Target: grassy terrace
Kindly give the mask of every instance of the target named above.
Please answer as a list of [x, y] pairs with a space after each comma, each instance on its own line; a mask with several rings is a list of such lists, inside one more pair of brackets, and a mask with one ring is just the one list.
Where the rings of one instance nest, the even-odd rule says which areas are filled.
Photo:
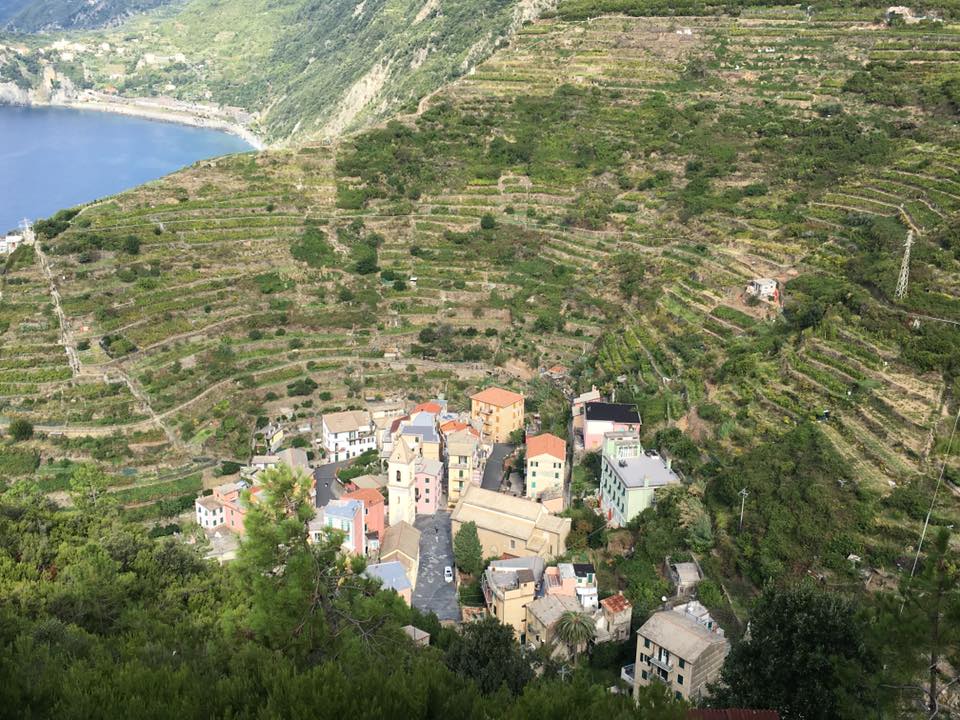
[[[960, 321], [957, 257], [944, 230], [960, 208], [957, 138], [949, 105], [911, 91], [918, 82], [933, 89], [955, 69], [947, 48], [960, 39], [957, 27], [888, 28], [873, 24], [874, 13], [835, 11], [807, 22], [799, 11], [766, 9], [728, 18], [546, 20], [525, 26], [506, 48], [430, 100], [422, 112], [329, 146], [223, 158], [85, 208], [63, 233], [44, 241], [69, 325], [83, 365], [83, 378], [71, 380], [40, 269], [31, 261], [6, 274], [4, 317], [12, 317], [0, 361], [3, 414], [25, 414], [38, 421], [152, 433], [167, 466], [183, 466], [190, 455], [244, 456], [256, 417], [286, 405], [306, 414], [399, 392], [421, 397], [444, 388], [454, 398], [490, 370], [525, 375], [526, 369], [561, 362], [576, 367], [582, 384], [595, 382], [637, 401], [651, 433], [671, 421], [700, 441], [734, 453], [830, 408], [831, 421], [820, 425], [864, 486], [882, 491], [928, 471], [931, 449], [942, 437], [942, 410], [952, 326], [925, 319], [914, 329], [909, 313]], [[742, 288], [754, 276], [774, 276], [787, 285], [787, 319], [770, 306], [746, 304]], [[911, 223], [919, 229], [909, 294], [901, 304], [892, 300], [903, 240]], [[889, 60], [890, 53], [906, 53], [910, 63], [884, 72], [864, 63]], [[877, 90], [888, 86], [905, 94], [890, 100]], [[23, 295], [7, 294], [15, 278]]]

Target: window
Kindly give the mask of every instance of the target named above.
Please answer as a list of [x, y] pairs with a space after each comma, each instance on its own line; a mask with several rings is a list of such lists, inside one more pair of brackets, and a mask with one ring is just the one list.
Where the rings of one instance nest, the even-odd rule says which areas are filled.
[[644, 641], [644, 647], [649, 648], [651, 647], [651, 641], [647, 638], [645, 638]]
[[510, 543], [511, 549], [515, 548], [516, 546], [515, 540], [511, 539]]
[[678, 662], [679, 668], [683, 669], [685, 667], [685, 663], [684, 659], [680, 658], [679, 657]]
[[676, 692], [675, 693], [675, 699], [677, 700], [681, 700], [682, 698], [682, 696], [680, 692], [678, 691]]
[[679, 685], [683, 685], [683, 676], [678, 674], [677, 677], [677, 684]]
[[646, 670], [642, 670], [644, 671], [641, 671], [641, 675], [642, 679], [647, 680], [648, 678], [648, 674]]

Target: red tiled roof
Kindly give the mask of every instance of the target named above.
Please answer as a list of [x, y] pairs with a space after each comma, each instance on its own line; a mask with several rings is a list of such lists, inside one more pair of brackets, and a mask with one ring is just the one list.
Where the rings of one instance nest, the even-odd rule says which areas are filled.
[[442, 407], [438, 404], [431, 401], [419, 404], [413, 409], [412, 413], [422, 412], [420, 411], [436, 414], [442, 413]]
[[489, 387], [471, 396], [471, 400], [475, 400], [479, 402], [485, 403], [499, 407], [506, 407], [523, 401], [523, 396], [517, 393], [498, 387]]
[[527, 450], [526, 455], [530, 458], [545, 454], [563, 460], [566, 456], [566, 442], [562, 439], [550, 433], [546, 433], [533, 437], [527, 438], [526, 443]]
[[547, 372], [557, 374], [565, 374], [567, 370], [565, 366], [561, 365], [556, 365], [550, 368], [549, 368]]
[[612, 613], [616, 614], [632, 607], [631, 603], [621, 594], [616, 594], [600, 601], [602, 606]]
[[468, 424], [460, 421], [453, 420], [447, 422], [440, 426], [440, 431], [446, 436], [461, 431], [469, 433], [478, 438], [479, 438], [479, 433], [475, 428]]
[[780, 716], [778, 712], [774, 710], [730, 709], [692, 709], [688, 711], [688, 720], [780, 720]]
[[384, 503], [384, 498], [380, 492], [371, 488], [362, 488], [343, 495], [344, 499], [353, 499], [362, 501], [368, 507]]

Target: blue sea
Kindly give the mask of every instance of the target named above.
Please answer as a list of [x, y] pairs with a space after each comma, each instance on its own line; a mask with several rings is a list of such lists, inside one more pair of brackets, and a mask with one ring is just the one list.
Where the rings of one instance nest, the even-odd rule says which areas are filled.
[[28, 108], [0, 106], [0, 235], [14, 228], [23, 217], [33, 220], [51, 215], [58, 210], [97, 199], [163, 176], [202, 159], [252, 149], [244, 140], [223, 132], [101, 112], [54, 108]]

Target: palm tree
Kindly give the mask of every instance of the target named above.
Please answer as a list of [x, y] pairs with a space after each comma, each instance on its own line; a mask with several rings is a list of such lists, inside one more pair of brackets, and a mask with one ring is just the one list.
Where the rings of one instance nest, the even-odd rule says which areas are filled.
[[595, 627], [590, 617], [584, 613], [572, 610], [568, 610], [561, 615], [556, 624], [556, 636], [571, 650], [574, 664], [576, 664], [578, 655], [583, 647], [595, 637]]

